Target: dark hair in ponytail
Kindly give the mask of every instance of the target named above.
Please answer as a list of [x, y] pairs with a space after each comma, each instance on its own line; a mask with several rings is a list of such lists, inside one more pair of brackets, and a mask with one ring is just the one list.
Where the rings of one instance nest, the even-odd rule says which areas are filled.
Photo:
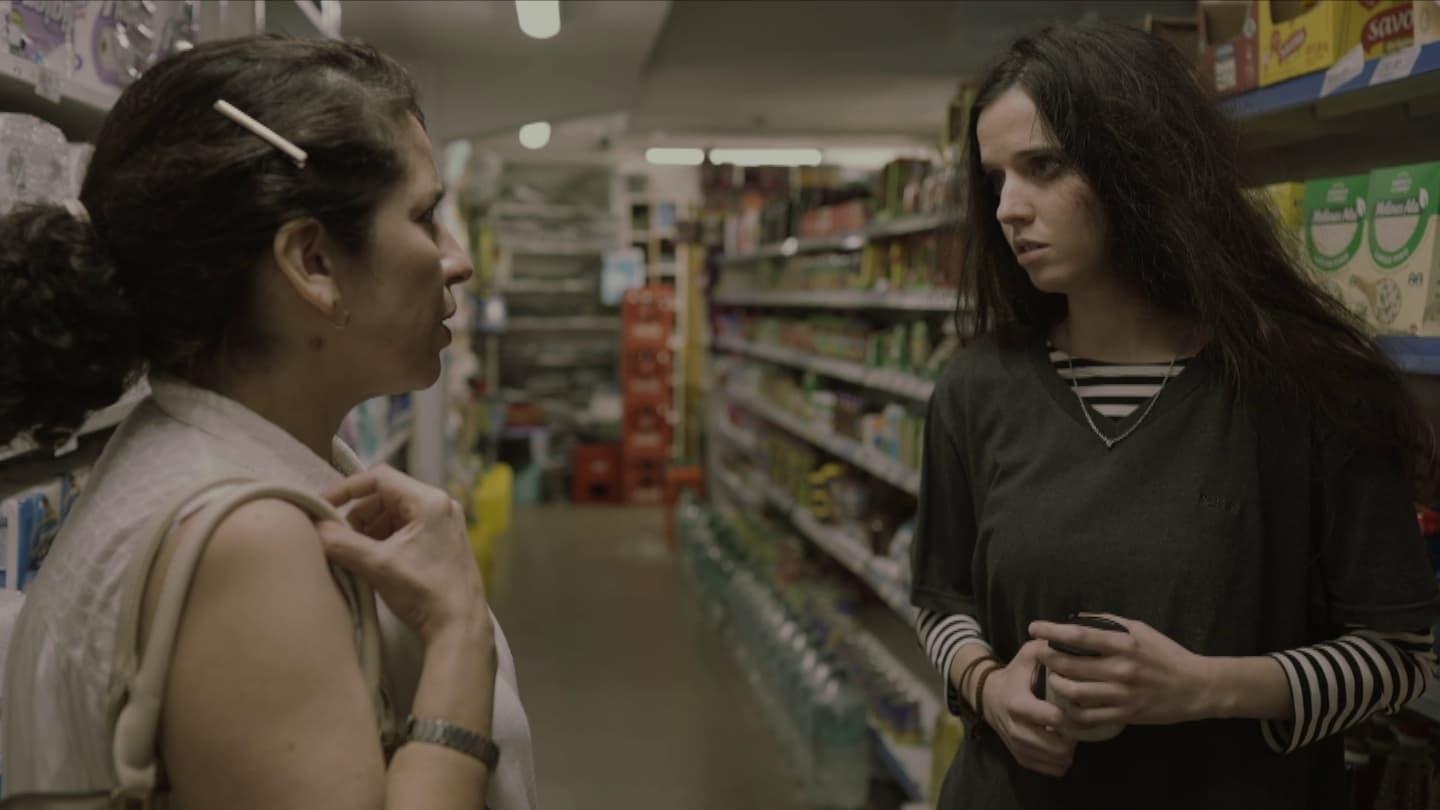
[[[396, 149], [397, 126], [409, 115], [424, 121], [414, 83], [397, 63], [364, 43], [261, 36], [206, 43], [155, 65], [123, 93], [101, 128], [80, 196], [93, 222], [87, 223], [56, 204], [24, 206], [0, 219], [0, 443], [26, 433], [47, 444], [71, 434], [89, 411], [111, 403], [146, 369], [185, 376], [197, 374], [226, 348], [257, 347], [262, 341], [251, 326], [255, 269], [281, 224], [312, 216], [348, 251], [367, 252], [374, 212], [384, 195], [403, 177], [404, 165]], [[230, 102], [308, 152], [307, 164], [300, 170], [279, 151], [213, 109], [219, 98]]]

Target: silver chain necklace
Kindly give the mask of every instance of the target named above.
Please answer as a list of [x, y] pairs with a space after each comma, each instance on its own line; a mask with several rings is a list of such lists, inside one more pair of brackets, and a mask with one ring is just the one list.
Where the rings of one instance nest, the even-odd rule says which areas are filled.
[[1150, 399], [1140, 417], [1126, 430], [1121, 434], [1112, 438], [1104, 434], [1097, 426], [1091, 414], [1091, 408], [1079, 391], [1078, 382], [1072, 357], [1066, 352], [1066, 358], [1072, 389], [1078, 401], [1087, 423], [1092, 431], [1105, 445], [1108, 450], [1131, 435], [1141, 424], [1147, 418], [1171, 377], [1178, 355], [1172, 357], [1158, 390]]

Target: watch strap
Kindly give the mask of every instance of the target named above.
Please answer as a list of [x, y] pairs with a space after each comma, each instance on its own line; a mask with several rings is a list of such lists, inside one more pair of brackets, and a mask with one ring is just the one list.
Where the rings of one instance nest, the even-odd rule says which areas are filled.
[[483, 763], [492, 774], [496, 771], [500, 754], [499, 748], [493, 740], [486, 736], [462, 727], [439, 720], [411, 715], [406, 720], [404, 738], [408, 742], [421, 742], [442, 746], [471, 756]]

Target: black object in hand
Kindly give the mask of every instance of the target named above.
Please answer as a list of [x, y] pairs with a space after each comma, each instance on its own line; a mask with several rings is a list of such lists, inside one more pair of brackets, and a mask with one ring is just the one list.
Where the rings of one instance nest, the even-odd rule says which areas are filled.
[[[1125, 627], [1114, 621], [1100, 616], [1085, 614], [1072, 614], [1059, 623], [1075, 625], [1106, 631], [1128, 633]], [[1100, 657], [1101, 653], [1087, 648], [1078, 647], [1061, 642], [1050, 641], [1049, 646], [1053, 649], [1068, 655], [1080, 657]], [[1044, 665], [1037, 665], [1035, 678], [1032, 684], [1032, 691], [1037, 699], [1046, 700], [1046, 687], [1047, 671]]]

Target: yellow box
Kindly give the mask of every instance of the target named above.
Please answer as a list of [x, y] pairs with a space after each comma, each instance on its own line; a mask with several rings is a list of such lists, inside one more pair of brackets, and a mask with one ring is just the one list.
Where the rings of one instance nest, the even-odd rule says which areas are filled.
[[1440, 4], [1430, 0], [1420, 0], [1415, 3], [1414, 14], [1414, 28], [1415, 40], [1417, 44], [1427, 44], [1440, 41]]
[[1427, 27], [1434, 8], [1433, 0], [1416, 3], [1411, 0], [1261, 0], [1259, 11], [1260, 41], [1260, 85], [1267, 86], [1310, 73], [1327, 69], [1358, 45], [1363, 46], [1366, 59], [1374, 59], [1414, 44], [1422, 10]]
[[1312, 0], [1261, 0], [1259, 11], [1260, 49], [1260, 85], [1266, 86], [1330, 67], [1344, 53], [1338, 48], [1348, 3], [1343, 0], [1327, 0], [1323, 3]]
[[1296, 182], [1285, 182], [1268, 185], [1264, 190], [1268, 195], [1270, 204], [1276, 212], [1278, 223], [1284, 227], [1297, 229], [1303, 224], [1303, 212], [1305, 193], [1305, 184]]
[[1341, 4], [1345, 7], [1344, 22], [1337, 58], [1341, 57], [1358, 44], [1363, 45], [1366, 59], [1374, 59], [1411, 46], [1415, 41], [1415, 7], [1425, 3], [1415, 3], [1410, 0], [1349, 0]]

